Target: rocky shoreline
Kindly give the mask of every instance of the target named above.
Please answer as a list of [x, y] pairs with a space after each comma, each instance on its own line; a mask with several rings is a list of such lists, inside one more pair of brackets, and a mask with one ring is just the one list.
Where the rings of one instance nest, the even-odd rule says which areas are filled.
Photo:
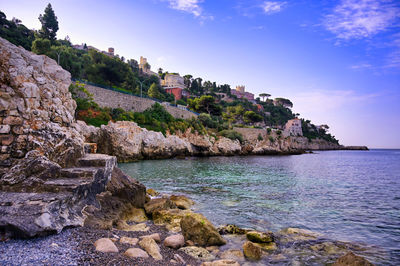
[[[299, 240], [313, 240], [312, 244], [322, 245], [315, 248], [325, 260], [332, 261], [349, 250], [360, 251], [351, 245], [328, 244], [312, 233], [299, 229], [279, 233], [250, 231], [232, 226], [217, 229], [202, 215], [191, 211], [192, 201], [181, 195], [169, 196], [146, 190], [145, 186], [121, 171], [117, 166], [117, 160], [122, 162], [143, 159], [170, 158], [180, 156], [206, 156], [248, 154], [292, 154], [308, 149], [336, 149], [340, 146], [318, 140], [311, 142], [304, 138], [291, 138], [272, 140], [265, 135], [262, 140], [253, 141], [250, 136], [242, 143], [225, 138], [218, 138], [187, 132], [167, 136], [140, 128], [134, 122], [118, 122], [95, 128], [74, 119], [76, 104], [68, 90], [71, 81], [69, 74], [48, 57], [31, 53], [0, 38], [0, 140], [1, 144], [0, 161], [0, 262], [6, 264], [74, 265], [113, 264], [173, 265], [177, 264], [204, 265], [236, 265], [259, 261], [284, 261], [288, 259], [284, 254], [287, 246], [298, 245]], [[327, 245], [335, 251], [327, 257], [324, 250]], [[350, 254], [351, 258], [360, 259]]]

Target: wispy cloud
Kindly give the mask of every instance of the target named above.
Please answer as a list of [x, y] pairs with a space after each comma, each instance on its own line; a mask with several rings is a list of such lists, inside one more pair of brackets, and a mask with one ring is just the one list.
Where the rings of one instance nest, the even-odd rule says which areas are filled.
[[362, 63], [358, 64], [350, 66], [350, 69], [356, 70], [367, 69], [371, 69], [373, 66], [371, 64], [367, 63]]
[[201, 17], [203, 12], [203, 10], [200, 4], [200, 3], [204, 1], [201, 0], [165, 0], [169, 2], [169, 4], [170, 8], [181, 11], [193, 14], [196, 17]]
[[367, 38], [371, 37], [394, 26], [398, 26], [400, 15], [400, 8], [398, 0], [342, 0], [333, 10], [330, 14], [326, 15], [324, 21], [324, 26], [339, 39], [344, 40]]
[[262, 4], [262, 8], [265, 14], [271, 14], [279, 12], [286, 6], [287, 2], [268, 1], [267, 1], [266, 1]]

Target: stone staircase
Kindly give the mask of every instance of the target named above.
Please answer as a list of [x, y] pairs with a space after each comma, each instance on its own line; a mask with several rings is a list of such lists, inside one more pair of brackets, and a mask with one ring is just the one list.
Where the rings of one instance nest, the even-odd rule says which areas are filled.
[[24, 190], [24, 192], [8, 191], [0, 191], [0, 230], [11, 231], [15, 236], [24, 237], [31, 237], [45, 234], [53, 232], [60, 232], [65, 226], [82, 226], [85, 218], [82, 212], [85, 207], [89, 205], [93, 205], [98, 206], [96, 195], [104, 191], [107, 183], [111, 178], [112, 173], [116, 164], [116, 157], [102, 154], [91, 153], [97, 150], [90, 144], [85, 144], [85, 149], [88, 153], [83, 157], [79, 159], [76, 167], [60, 169], [54, 176], [47, 177], [43, 180], [35, 180], [36, 184]]

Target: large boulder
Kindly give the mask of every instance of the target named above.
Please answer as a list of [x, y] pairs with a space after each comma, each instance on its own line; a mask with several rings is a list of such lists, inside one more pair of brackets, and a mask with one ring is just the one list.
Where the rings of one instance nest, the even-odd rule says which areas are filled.
[[251, 242], [250, 241], [246, 241], [242, 246], [244, 255], [248, 260], [256, 261], [261, 259], [262, 253], [261, 248], [257, 246]]
[[201, 246], [208, 246], [223, 245], [227, 243], [221, 236], [211, 222], [206, 219], [202, 214], [194, 213], [189, 213], [182, 218], [180, 223], [183, 235], [186, 241], [190, 240], [195, 244]]

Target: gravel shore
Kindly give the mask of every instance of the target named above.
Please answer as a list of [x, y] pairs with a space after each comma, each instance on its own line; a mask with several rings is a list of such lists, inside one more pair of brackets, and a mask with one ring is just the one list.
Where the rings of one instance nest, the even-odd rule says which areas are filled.
[[190, 256], [183, 252], [164, 247], [162, 243], [160, 245], [160, 252], [164, 259], [158, 262], [152, 258], [145, 259], [137, 258], [135, 259], [127, 257], [122, 254], [131, 246], [117, 242], [115, 243], [120, 252], [118, 253], [103, 253], [95, 251], [94, 242], [98, 239], [106, 237], [111, 238], [115, 236], [138, 237], [155, 233], [159, 233], [162, 240], [169, 235], [168, 231], [163, 227], [154, 225], [151, 221], [146, 224], [151, 228], [146, 232], [129, 232], [117, 230], [100, 230], [86, 227], [65, 229], [59, 234], [46, 236], [33, 239], [17, 239], [0, 242], [0, 265], [85, 265], [180, 265], [169, 262], [174, 258], [174, 254], [178, 254], [184, 259], [187, 264], [194, 265], [200, 265], [201, 263]]

